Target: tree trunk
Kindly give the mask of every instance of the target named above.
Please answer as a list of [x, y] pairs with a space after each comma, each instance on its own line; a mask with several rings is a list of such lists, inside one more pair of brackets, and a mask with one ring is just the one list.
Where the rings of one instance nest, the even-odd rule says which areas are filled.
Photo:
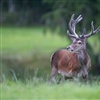
[[9, 0], [8, 3], [9, 1], [8, 6], [8, 11], [9, 13], [13, 13], [15, 11], [15, 7], [14, 0]]

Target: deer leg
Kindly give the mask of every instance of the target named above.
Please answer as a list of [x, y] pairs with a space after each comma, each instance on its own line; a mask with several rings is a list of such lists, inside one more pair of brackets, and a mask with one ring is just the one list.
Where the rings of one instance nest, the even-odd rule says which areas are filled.
[[57, 83], [58, 84], [59, 84], [61, 80], [61, 76], [59, 80]]
[[52, 68], [52, 70], [51, 75], [49, 80], [50, 84], [52, 81], [56, 81], [54, 79], [55, 77], [58, 73], [57, 67], [56, 69], [54, 65]]
[[71, 77], [66, 77], [65, 75], [65, 80], [70, 79], [74, 79]]
[[[72, 77], [68, 77], [64, 76], [64, 77], [65, 80], [70, 79], [74, 79]], [[62, 78], [60, 77], [59, 81], [56, 83], [59, 84]]]
[[83, 73], [82, 77], [84, 82], [86, 83], [88, 79], [88, 72], [86, 68], [83, 69]]
[[88, 79], [88, 75], [83, 75], [82, 77], [84, 82], [86, 83]]

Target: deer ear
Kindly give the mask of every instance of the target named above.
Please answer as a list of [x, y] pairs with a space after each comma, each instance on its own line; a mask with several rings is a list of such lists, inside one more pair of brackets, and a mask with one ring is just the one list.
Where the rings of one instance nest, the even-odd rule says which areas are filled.
[[85, 42], [86, 42], [87, 38], [83, 38], [82, 41]]

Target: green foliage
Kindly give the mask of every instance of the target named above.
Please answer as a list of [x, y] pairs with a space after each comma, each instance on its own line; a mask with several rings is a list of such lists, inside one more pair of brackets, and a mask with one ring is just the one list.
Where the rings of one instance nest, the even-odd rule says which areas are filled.
[[[48, 20], [50, 20], [49, 24], [49, 28], [50, 26], [52, 30], [57, 29], [55, 28], [59, 26], [61, 28], [61, 32], [59, 33], [64, 32], [68, 29], [67, 26], [70, 18], [72, 14], [75, 14], [77, 16], [81, 14], [83, 16], [84, 20], [80, 23], [78, 24], [80, 25], [77, 25], [79, 30], [77, 31], [82, 31], [83, 26], [84, 27], [88, 30], [90, 30], [90, 22], [93, 20], [95, 22], [95, 26], [98, 26], [99, 24], [99, 16], [100, 18], [99, 8], [98, 8], [100, 4], [100, 2], [97, 0], [95, 2], [90, 0], [86, 0], [82, 1], [78, 0], [56, 0], [58, 1], [51, 0], [47, 1], [49, 0], [43, 0], [44, 3], [51, 5], [52, 9], [51, 11], [46, 13], [46, 14], [43, 15], [43, 17], [47, 25]], [[95, 17], [92, 17], [93, 16]]]
[[[0, 14], [2, 25], [34, 25], [32, 24], [37, 25], [44, 24], [43, 22], [47, 23], [47, 20], [50, 19], [50, 27], [54, 28], [55, 27], [59, 25], [61, 28], [61, 29], [65, 31], [67, 26], [66, 24], [69, 20], [70, 16], [74, 13], [76, 15], [82, 14], [84, 16], [85, 20], [82, 25], [83, 28], [84, 26], [88, 28], [89, 24], [90, 26], [90, 21], [95, 21], [96, 25], [99, 25], [100, 12], [99, 14], [100, 9], [99, 4], [100, 6], [100, 2], [99, 0], [95, 0], [95, 2], [92, 0], [82, 0], [84, 1], [76, 0], [55, 0], [57, 1], [51, 0], [19, 0], [21, 1], [15, 0], [2, 0], [0, 3], [1, 3], [0, 7], [2, 8], [0, 9], [1, 15]], [[42, 21], [40, 20], [43, 19]]]
[[5, 16], [5, 17], [1, 19], [3, 19], [2, 23], [4, 24], [2, 25], [11, 25], [14, 24], [12, 25], [16, 24], [17, 20], [18, 22], [18, 13], [9, 13], [5, 12], [7, 13], [4, 12], [1, 17]]

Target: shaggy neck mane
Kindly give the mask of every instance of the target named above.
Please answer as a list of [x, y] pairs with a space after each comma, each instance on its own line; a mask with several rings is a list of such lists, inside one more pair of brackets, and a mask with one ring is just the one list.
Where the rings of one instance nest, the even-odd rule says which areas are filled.
[[82, 50], [77, 52], [77, 54], [80, 64], [80, 66], [85, 66], [87, 63], [87, 59], [88, 55], [86, 49], [82, 49]]

